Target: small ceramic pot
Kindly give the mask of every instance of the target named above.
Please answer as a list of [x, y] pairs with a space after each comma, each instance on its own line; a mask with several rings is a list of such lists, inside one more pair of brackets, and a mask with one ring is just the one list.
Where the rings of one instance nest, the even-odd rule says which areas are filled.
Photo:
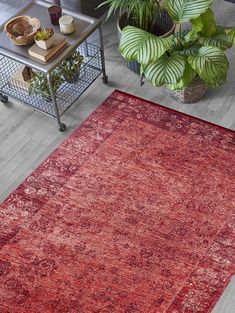
[[79, 79], [80, 73], [80, 69], [77, 73], [73, 73], [75, 74], [68, 77], [65, 76], [66, 83], [67, 82], [71, 84], [75, 84]]
[[43, 48], [41, 49], [47, 50], [53, 45], [54, 41], [54, 35], [52, 35], [49, 39], [45, 40], [36, 40], [35, 38], [35, 41], [38, 47]]

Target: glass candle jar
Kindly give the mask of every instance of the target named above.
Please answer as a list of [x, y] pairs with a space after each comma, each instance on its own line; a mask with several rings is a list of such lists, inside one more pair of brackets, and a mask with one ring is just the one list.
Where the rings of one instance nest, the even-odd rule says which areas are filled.
[[61, 7], [57, 5], [54, 5], [48, 8], [48, 12], [50, 16], [51, 23], [54, 25], [58, 25], [59, 24], [59, 20], [61, 16], [62, 12], [62, 11]]
[[70, 34], [74, 32], [75, 30], [74, 20], [72, 16], [66, 15], [62, 16], [59, 20], [60, 30], [63, 34]]

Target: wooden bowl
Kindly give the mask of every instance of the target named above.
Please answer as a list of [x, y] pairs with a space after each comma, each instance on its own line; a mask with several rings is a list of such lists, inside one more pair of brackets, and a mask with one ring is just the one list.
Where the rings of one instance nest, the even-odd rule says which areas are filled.
[[34, 36], [37, 31], [40, 27], [40, 21], [35, 17], [32, 18], [28, 16], [17, 16], [6, 23], [4, 27], [4, 30], [13, 43], [17, 45], [28, 45], [33, 43], [34, 41]]

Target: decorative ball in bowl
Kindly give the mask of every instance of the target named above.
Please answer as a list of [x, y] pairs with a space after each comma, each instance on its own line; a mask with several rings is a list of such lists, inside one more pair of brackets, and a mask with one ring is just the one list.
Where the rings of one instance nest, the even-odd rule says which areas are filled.
[[40, 22], [36, 17], [22, 16], [18, 16], [10, 20], [5, 24], [4, 29], [9, 38], [11, 39], [14, 44], [19, 45], [28, 45], [33, 43], [34, 41], [34, 37], [36, 33], [40, 27]]

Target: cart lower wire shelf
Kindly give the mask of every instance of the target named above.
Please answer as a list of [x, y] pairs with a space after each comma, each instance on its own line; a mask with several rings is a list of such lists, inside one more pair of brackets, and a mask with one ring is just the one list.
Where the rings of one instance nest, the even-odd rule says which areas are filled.
[[[64, 82], [60, 87], [56, 93], [56, 98], [59, 114], [61, 117], [72, 105], [97, 78], [102, 72], [102, 57], [100, 48], [92, 44], [85, 42], [77, 49], [84, 58], [82, 66], [81, 64], [79, 79], [73, 83]], [[29, 94], [28, 85], [14, 78], [14, 76], [19, 70], [22, 64], [9, 58], [4, 56], [0, 56], [0, 93], [11, 97], [34, 109], [39, 111], [51, 117], [56, 118], [56, 115], [52, 101], [49, 98], [42, 94]]]

